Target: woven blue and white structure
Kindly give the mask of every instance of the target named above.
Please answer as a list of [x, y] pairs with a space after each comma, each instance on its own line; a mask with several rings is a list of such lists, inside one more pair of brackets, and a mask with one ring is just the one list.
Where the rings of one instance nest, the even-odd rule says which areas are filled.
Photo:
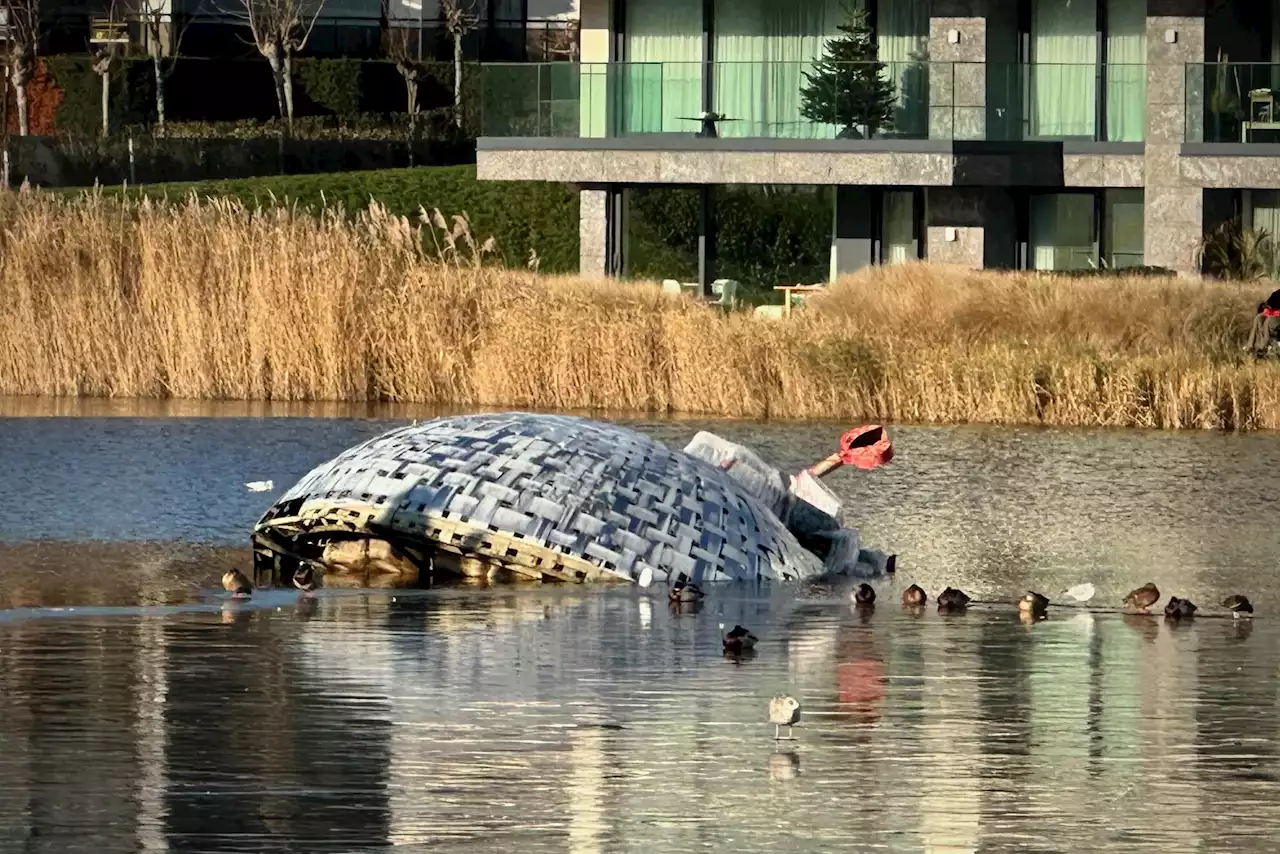
[[673, 450], [630, 429], [575, 417], [518, 413], [502, 413], [438, 419], [396, 429], [350, 449], [306, 475], [270, 508], [253, 530], [258, 551], [320, 561], [324, 545], [342, 539], [375, 538], [429, 558], [435, 554], [479, 559], [527, 577], [572, 581], [635, 580], [647, 566], [659, 582], [683, 575], [698, 583], [722, 581], [790, 581], [821, 574], [824, 562], [801, 546], [776, 515], [721, 469], [685, 452]]

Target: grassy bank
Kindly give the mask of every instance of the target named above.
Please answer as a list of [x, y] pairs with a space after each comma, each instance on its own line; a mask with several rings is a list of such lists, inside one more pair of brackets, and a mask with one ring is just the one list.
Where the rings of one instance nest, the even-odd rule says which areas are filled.
[[[421, 208], [467, 213], [476, 233], [495, 237], [499, 253], [507, 266], [526, 266], [532, 248], [538, 253], [540, 269], [545, 272], [570, 272], [578, 268], [578, 195], [562, 185], [543, 182], [483, 182], [476, 179], [474, 166], [446, 166], [247, 178], [213, 181], [177, 182], [128, 188], [129, 197], [180, 202], [192, 195], [211, 199], [232, 198], [250, 207], [280, 203], [318, 212], [330, 207], [358, 213], [374, 200], [396, 215], [415, 216]], [[124, 191], [108, 187], [104, 192], [117, 195]], [[67, 191], [68, 196], [78, 196], [80, 191]]]
[[1153, 279], [1073, 279], [977, 273], [921, 265], [882, 269], [844, 282], [794, 321], [773, 323], [664, 297], [655, 286], [582, 281], [476, 265], [477, 244], [459, 229], [447, 232], [374, 209], [353, 219], [332, 213], [318, 218], [281, 208], [252, 213], [236, 202], [130, 203], [99, 197], [71, 201], [38, 193], [0, 197], [0, 394], [303, 400], [393, 400], [547, 408], [673, 411], [733, 416], [1215, 428], [1280, 428], [1280, 368], [1247, 360], [1239, 350], [1254, 307], [1269, 288]]

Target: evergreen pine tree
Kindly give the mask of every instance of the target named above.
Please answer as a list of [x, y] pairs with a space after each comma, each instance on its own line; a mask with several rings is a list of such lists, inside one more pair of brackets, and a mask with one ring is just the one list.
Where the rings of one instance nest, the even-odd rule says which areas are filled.
[[864, 9], [848, 11], [848, 20], [837, 28], [843, 34], [828, 42], [822, 59], [815, 62], [813, 70], [804, 74], [806, 82], [801, 89], [801, 115], [813, 122], [836, 125], [842, 128], [839, 138], [857, 138], [859, 127], [865, 127], [865, 137], [870, 138], [879, 129], [892, 126], [895, 107], [895, 88], [893, 82], [882, 75], [886, 65], [878, 60], [878, 45]]

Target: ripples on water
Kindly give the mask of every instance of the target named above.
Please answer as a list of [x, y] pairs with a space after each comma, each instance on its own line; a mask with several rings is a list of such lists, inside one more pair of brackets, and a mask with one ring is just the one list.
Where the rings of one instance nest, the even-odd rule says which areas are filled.
[[[833, 477], [868, 539], [901, 552], [902, 568], [871, 617], [854, 613], [842, 597], [783, 590], [722, 590], [697, 614], [677, 614], [634, 591], [546, 587], [455, 589], [400, 595], [325, 594], [308, 603], [287, 592], [264, 594], [246, 608], [212, 601], [208, 589], [223, 566], [246, 560], [245, 533], [271, 497], [244, 493], [242, 481], [272, 477], [282, 489], [320, 460], [389, 426], [385, 421], [277, 419], [0, 419], [0, 469], [12, 500], [0, 525], [0, 604], [27, 609], [0, 612], [0, 851], [352, 851], [399, 845], [404, 850], [636, 851], [755, 850], [1261, 851], [1274, 849], [1277, 711], [1273, 661], [1280, 642], [1280, 589], [1272, 579], [1277, 505], [1266, 476], [1280, 458], [1276, 437], [898, 428], [898, 457], [886, 470]], [[1010, 606], [983, 606], [957, 617], [907, 616], [893, 602], [902, 586], [958, 584], [982, 598], [1009, 600], [1031, 585], [1052, 595], [1079, 581], [1094, 581], [1105, 604], [1147, 579], [1206, 608], [1229, 592], [1247, 592], [1261, 611], [1256, 622], [1207, 617], [1187, 624], [1057, 609], [1045, 623], [1024, 627]], [[716, 425], [790, 470], [825, 454], [839, 426]], [[805, 705], [797, 742], [774, 744], [764, 713], [769, 696], [792, 691]], [[737, 663], [721, 655], [717, 623], [744, 623], [762, 637], [756, 656]], [[680, 422], [638, 425], [678, 445], [703, 424]], [[168, 607], [112, 608], [142, 601]]]

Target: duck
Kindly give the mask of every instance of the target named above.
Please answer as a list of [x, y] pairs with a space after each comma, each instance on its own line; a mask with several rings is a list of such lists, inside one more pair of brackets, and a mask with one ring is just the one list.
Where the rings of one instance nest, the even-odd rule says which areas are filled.
[[233, 598], [249, 598], [253, 591], [253, 585], [245, 575], [238, 570], [233, 569], [226, 572], [222, 577], [222, 584], [225, 590], [231, 593]]
[[869, 606], [875, 604], [876, 594], [873, 588], [868, 583], [861, 583], [853, 594], [853, 599], [856, 604]]
[[1175, 597], [1171, 597], [1164, 610], [1165, 618], [1173, 620], [1188, 619], [1194, 616], [1197, 606], [1188, 599]]
[[705, 596], [704, 591], [694, 583], [688, 580], [682, 573], [673, 584], [669, 593], [669, 600], [674, 603], [693, 603], [701, 601]]
[[970, 596], [957, 589], [947, 587], [937, 598], [939, 612], [958, 611], [966, 609], [970, 601]]
[[1047, 597], [1034, 591], [1027, 591], [1024, 597], [1021, 598], [1018, 603], [1019, 611], [1038, 619], [1044, 618], [1050, 601]]
[[1134, 607], [1141, 613], [1147, 613], [1149, 608], [1160, 600], [1160, 592], [1154, 583], [1149, 582], [1143, 586], [1132, 591], [1124, 598], [1122, 604], [1127, 607]]
[[923, 589], [917, 585], [913, 584], [902, 593], [902, 604], [907, 607], [921, 607], [927, 604], [928, 599], [927, 595]]
[[313, 569], [308, 565], [303, 565], [294, 571], [292, 579], [293, 586], [300, 591], [307, 593], [316, 589], [315, 575]]
[[1238, 618], [1252, 615], [1254, 611], [1252, 604], [1245, 596], [1237, 594], [1229, 596], [1222, 601], [1221, 606], [1232, 611], [1234, 617]]
[[[733, 629], [723, 635], [722, 640], [725, 653], [737, 654], [753, 649], [757, 642], [757, 638], [751, 632], [740, 625], [735, 625]], [[724, 630], [724, 624], [720, 624], [720, 629]]]

